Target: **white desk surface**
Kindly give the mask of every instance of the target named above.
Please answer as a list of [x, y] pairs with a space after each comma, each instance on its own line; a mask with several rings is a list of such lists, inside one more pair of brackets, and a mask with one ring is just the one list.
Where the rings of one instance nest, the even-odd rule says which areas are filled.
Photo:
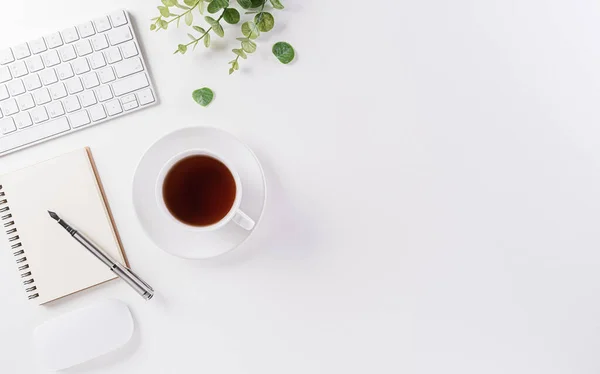
[[[86, 145], [91, 145], [132, 266], [156, 288], [158, 296], [148, 304], [121, 282], [114, 282], [42, 308], [25, 303], [9, 256], [0, 256], [0, 373], [37, 373], [31, 350], [31, 330], [44, 320], [110, 296], [129, 304], [138, 327], [128, 347], [70, 371], [74, 373], [198, 373], [225, 374], [390, 373], [436, 374], [441, 373], [598, 373], [600, 366], [600, 4], [592, 1], [441, 1], [283, 1], [288, 9], [277, 13], [275, 30], [259, 39], [259, 48], [234, 76], [226, 75], [234, 39], [215, 40], [213, 51], [201, 49], [182, 57], [171, 53], [178, 42], [186, 39], [184, 28], [151, 34], [148, 20], [155, 15], [159, 0], [51, 1], [5, 1], [0, 28], [3, 44], [25, 40], [122, 7], [131, 11], [161, 102], [158, 106], [0, 159], [0, 173]], [[256, 235], [235, 255], [209, 263], [182, 260], [164, 253], [151, 242], [135, 217], [131, 195], [132, 174], [145, 149], [163, 134], [191, 124], [211, 124], [238, 135], [254, 148], [266, 168], [270, 193], [265, 219]], [[271, 55], [270, 46], [278, 40], [288, 40], [298, 51], [297, 59], [290, 67], [279, 64]], [[192, 90], [205, 86], [215, 89], [215, 101], [206, 109], [190, 99]], [[238, 34], [239, 26], [226, 27], [226, 34]]]

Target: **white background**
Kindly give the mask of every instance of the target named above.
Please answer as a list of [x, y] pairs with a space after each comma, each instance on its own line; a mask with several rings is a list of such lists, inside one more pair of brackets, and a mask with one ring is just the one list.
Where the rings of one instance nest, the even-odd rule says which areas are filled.
[[[260, 37], [258, 49], [233, 77], [226, 74], [240, 26], [226, 26], [226, 39], [213, 38], [214, 48], [182, 56], [170, 54], [179, 42], [186, 40], [185, 29], [151, 34], [147, 27], [160, 1], [28, 0], [2, 4], [1, 43], [8, 46], [124, 7], [132, 14], [161, 103], [155, 107], [1, 158], [1, 173], [87, 145], [92, 148], [132, 266], [156, 288], [158, 296], [148, 304], [119, 280], [41, 308], [25, 302], [11, 257], [5, 252], [0, 259], [0, 373], [37, 372], [31, 349], [33, 328], [47, 319], [112, 296], [130, 305], [138, 328], [129, 346], [68, 372], [117, 373], [305, 374], [310, 373], [599, 373], [600, 364], [600, 5], [597, 1], [518, 0], [283, 1], [287, 9], [276, 12], [276, 29]], [[186, 261], [164, 253], [151, 242], [136, 219], [131, 199], [131, 182], [137, 162], [147, 148], [162, 135], [190, 124], [210, 124], [238, 135], [255, 150], [266, 170], [270, 194], [263, 223], [248, 243], [232, 256], [213, 262]], [[297, 60], [285, 67], [270, 54], [271, 44], [284, 39], [297, 49]], [[205, 109], [191, 102], [191, 90], [205, 86], [215, 89], [215, 101]]]

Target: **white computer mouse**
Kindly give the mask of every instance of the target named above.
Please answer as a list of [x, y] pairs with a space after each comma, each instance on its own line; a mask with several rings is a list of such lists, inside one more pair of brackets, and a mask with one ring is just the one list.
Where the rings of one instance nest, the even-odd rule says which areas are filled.
[[133, 319], [129, 309], [123, 302], [111, 299], [102, 301], [89, 306], [66, 314], [43, 323], [34, 330], [34, 341], [36, 357], [40, 365], [48, 370], [55, 371], [62, 370], [87, 361], [107, 353], [120, 347], [129, 341], [134, 331]]

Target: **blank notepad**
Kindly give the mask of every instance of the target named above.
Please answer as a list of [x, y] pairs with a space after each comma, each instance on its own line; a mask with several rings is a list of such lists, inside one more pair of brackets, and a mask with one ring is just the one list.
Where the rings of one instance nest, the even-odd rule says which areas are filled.
[[85, 148], [5, 175], [0, 176], [0, 205], [2, 229], [8, 234], [11, 257], [18, 269], [19, 279], [25, 288], [28, 298], [40, 305], [115, 278], [114, 273], [85, 249], [48, 215], [48, 210], [54, 211], [107, 252], [113, 258], [125, 264], [125, 258], [89, 149]]

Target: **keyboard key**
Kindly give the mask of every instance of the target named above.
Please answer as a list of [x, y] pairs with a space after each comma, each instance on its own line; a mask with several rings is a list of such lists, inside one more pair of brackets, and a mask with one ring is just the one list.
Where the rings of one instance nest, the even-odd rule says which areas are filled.
[[115, 96], [120, 96], [134, 91], [141, 88], [148, 87], [149, 83], [148, 79], [145, 73], [139, 73], [134, 75], [124, 78], [111, 84]]
[[90, 40], [85, 39], [80, 41], [75, 44], [75, 47], [79, 56], [84, 56], [89, 54], [93, 52], [93, 50], [89, 41]]
[[0, 64], [5, 65], [14, 61], [14, 57], [11, 49], [0, 50]]
[[74, 45], [66, 45], [58, 49], [58, 51], [62, 61], [69, 61], [74, 59], [78, 56], [77, 55], [73, 46]]
[[93, 91], [89, 90], [90, 91], [85, 91], [81, 94], [79, 96], [80, 101], [83, 107], [87, 107], [96, 104], [97, 102], [96, 98]]
[[90, 66], [89, 66], [87, 58], [82, 58], [73, 62], [73, 68], [77, 75], [79, 75], [87, 72], [90, 71]]
[[7, 100], [0, 102], [0, 109], [4, 115], [8, 116], [17, 113], [19, 110], [15, 99], [12, 98]]
[[60, 64], [55, 70], [60, 80], [64, 80], [70, 78], [74, 76], [74, 73], [72, 67], [70, 63]]
[[26, 43], [22, 43], [12, 48], [13, 50], [14, 55], [16, 59], [23, 59], [30, 56], [31, 55], [28, 44]]
[[95, 34], [94, 27], [93, 28], [92, 22], [89, 21], [84, 23], [77, 26], [78, 32], [79, 30], [79, 34], [82, 38], [86, 38], [90, 36]]
[[16, 62], [9, 66], [11, 72], [13, 77], [20, 77], [26, 75], [28, 72], [25, 64], [24, 61], [16, 61]]
[[71, 43], [80, 39], [79, 38], [77, 31], [75, 27], [69, 27], [61, 32], [62, 37], [65, 43]]
[[110, 82], [116, 79], [115, 75], [111, 66], [105, 68], [98, 71], [98, 74], [102, 83], [105, 83]]
[[41, 55], [44, 63], [46, 67], [50, 67], [56, 65], [60, 63], [60, 59], [56, 50], [51, 50]]
[[114, 97], [113, 96], [110, 88], [108, 85], [104, 85], [95, 91], [98, 98], [98, 100], [102, 102], [110, 99]]
[[79, 77], [75, 77], [65, 81], [65, 84], [68, 92], [71, 94], [77, 93], [83, 91], [83, 87], [81, 81]]
[[12, 118], [7, 118], [0, 120], [0, 132], [3, 134], [7, 134], [16, 131], [16, 127]]
[[90, 123], [91, 122], [88, 114], [86, 110], [84, 110], [74, 113], [69, 116], [69, 120], [73, 128], [77, 128]]
[[28, 43], [32, 53], [34, 54], [38, 54], [47, 50], [47, 48], [43, 38], [38, 38]]
[[147, 88], [148, 89], [141, 90], [137, 92], [136, 93], [138, 98], [141, 105], [146, 105], [151, 103], [155, 101], [153, 94], [151, 89]]
[[3, 100], [4, 100], [10, 97], [8, 90], [6, 86], [7, 85], [1, 85], [0, 88], [0, 101]]
[[111, 13], [110, 15], [110, 19], [112, 23], [113, 27], [115, 27], [123, 25], [127, 23], [127, 19], [124, 12], [121, 10]]
[[46, 109], [43, 107], [36, 107], [30, 112], [33, 122], [37, 124], [38, 123], [45, 121], [49, 119]]
[[69, 96], [63, 100], [63, 105], [67, 112], [68, 113], [72, 112], [81, 108], [81, 106], [77, 97], [78, 96]]
[[0, 152], [5, 152], [33, 142], [70, 130], [67, 118], [63, 117], [56, 120], [25, 129], [8, 136], [0, 137]]
[[105, 34], [97, 34], [90, 38], [90, 40], [95, 51], [98, 51], [109, 47]]
[[51, 101], [50, 93], [49, 93], [48, 89], [44, 87], [44, 88], [34, 91], [33, 94], [34, 99], [37, 105], [40, 105], [45, 104]]
[[24, 112], [17, 114], [14, 118], [16, 124], [19, 129], [25, 128], [32, 125], [33, 123], [29, 113], [25, 112]]
[[26, 60], [26, 64], [29, 71], [32, 72], [36, 72], [41, 70], [44, 69], [44, 65], [40, 56], [38, 55], [34, 55]]
[[18, 79], [20, 80], [14, 80], [8, 83], [7, 84], [8, 89], [11, 96], [16, 96], [21, 94], [25, 92], [25, 87], [22, 80]]
[[11, 78], [12, 80], [12, 76], [7, 66], [0, 66], [0, 83], [2, 83], [10, 80]]
[[90, 63], [93, 69], [98, 69], [98, 68], [106, 66], [106, 62], [103, 53], [99, 52], [92, 54], [89, 59], [90, 59]]
[[106, 33], [111, 45], [117, 45], [124, 42], [132, 39], [133, 37], [129, 26], [122, 26], [117, 28], [114, 28]]
[[56, 74], [55, 69], [46, 69], [40, 73], [40, 77], [42, 82], [44, 85], [48, 85], [54, 83], [58, 81], [58, 78]]
[[45, 106], [48, 113], [51, 118], [57, 117], [64, 114], [65, 113], [62, 105], [60, 101], [55, 101]]
[[127, 111], [138, 107], [139, 106], [136, 98], [134, 94], [130, 94], [124, 96], [120, 98], [123, 108], [123, 109]]
[[143, 70], [143, 66], [140, 57], [135, 57], [130, 59], [119, 62], [113, 65], [116, 73], [117, 77], [121, 78], [135, 73]]
[[107, 16], [103, 16], [94, 20], [95, 27], [98, 32], [103, 32], [110, 29], [111, 27], [109, 20]]
[[59, 82], [48, 87], [52, 98], [54, 100], [59, 99], [66, 96], [67, 94], [66, 90], [63, 83]]
[[121, 60], [122, 60], [121, 52], [120, 52], [118, 47], [111, 47], [105, 52], [108, 63], [112, 64]]
[[91, 72], [82, 76], [83, 84], [86, 89], [92, 88], [98, 86], [100, 83], [97, 76], [95, 72]]
[[89, 112], [91, 119], [95, 122], [103, 119], [107, 117], [104, 108], [101, 103], [97, 105], [89, 107]]
[[120, 102], [117, 100], [114, 100], [110, 101], [105, 104], [108, 115], [112, 116], [123, 112]]
[[60, 33], [56, 32], [54, 33], [49, 35], [45, 37], [44, 37], [46, 44], [50, 49], [58, 47], [64, 44], [63, 43]]
[[27, 90], [27, 91], [31, 91], [41, 87], [42, 85], [38, 74], [31, 74], [23, 78], [23, 82]]
[[34, 107], [35, 105], [32, 95], [27, 93], [27, 94], [18, 97], [17, 100], [18, 106], [21, 111], [30, 109]]
[[121, 45], [120, 48], [123, 55], [125, 59], [138, 55], [138, 52], [137, 47], [134, 41], [130, 41]]

